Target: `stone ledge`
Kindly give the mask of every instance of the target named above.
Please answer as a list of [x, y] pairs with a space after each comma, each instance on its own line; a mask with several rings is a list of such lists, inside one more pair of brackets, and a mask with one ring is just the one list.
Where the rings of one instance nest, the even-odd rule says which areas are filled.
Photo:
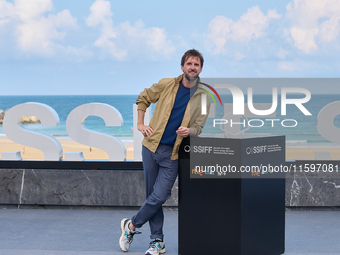
[[[81, 205], [88, 206], [141, 206], [145, 199], [145, 193], [144, 176], [142, 171], [130, 170], [63, 170], [53, 169], [0, 169], [0, 204], [33, 205], [60, 205], [77, 206]], [[165, 206], [176, 206], [178, 194], [177, 183], [173, 186], [172, 197], [166, 202]]]
[[[137, 170], [78, 170], [56, 169], [0, 169], [0, 205], [64, 206], [129, 207], [141, 206], [145, 199], [145, 191], [143, 171]], [[340, 207], [340, 179], [336, 178], [313, 178], [301, 177], [293, 179], [291, 178], [286, 179], [286, 194], [285, 205], [290, 208], [307, 207]], [[177, 179], [172, 191], [172, 195], [165, 204], [165, 206], [173, 207], [178, 205], [178, 181]]]

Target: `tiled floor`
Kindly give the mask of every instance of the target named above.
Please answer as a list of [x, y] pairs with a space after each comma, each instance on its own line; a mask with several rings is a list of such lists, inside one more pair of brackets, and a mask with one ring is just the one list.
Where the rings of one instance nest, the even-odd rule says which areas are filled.
[[[127, 254], [119, 250], [118, 241], [120, 234], [120, 220], [125, 217], [130, 217], [136, 212], [132, 210], [102, 210], [40, 209], [0, 209], [0, 254], [17, 255], [40, 255], [81, 254], [86, 255]], [[286, 211], [286, 255], [329, 255], [340, 254], [340, 211]], [[165, 211], [166, 220], [164, 228], [167, 254], [172, 255], [177, 254], [178, 245], [177, 240], [177, 211]], [[147, 224], [141, 229], [143, 235], [136, 235], [128, 254], [144, 254], [148, 246], [150, 233]]]

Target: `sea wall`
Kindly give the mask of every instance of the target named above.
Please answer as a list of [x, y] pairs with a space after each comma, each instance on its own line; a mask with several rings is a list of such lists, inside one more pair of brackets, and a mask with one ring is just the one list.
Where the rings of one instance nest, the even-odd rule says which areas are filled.
[[[94, 206], [139, 206], [143, 203], [145, 198], [144, 179], [143, 172], [134, 170], [75, 170], [53, 169], [0, 169], [0, 204], [31, 205], [41, 205]], [[172, 198], [168, 200], [167, 205], [172, 206], [177, 205], [177, 200], [178, 194], [176, 184], [173, 189], [173, 194]]]
[[[136, 169], [82, 169], [42, 169], [22, 168], [8, 169], [0, 169], [0, 204], [7, 205], [76, 206], [106, 206], [110, 207], [139, 206], [144, 202], [145, 196], [143, 171]], [[318, 178], [308, 177], [305, 175], [296, 175], [286, 179], [286, 199], [285, 204], [289, 207], [340, 207], [340, 180], [336, 178]], [[177, 206], [178, 200], [178, 182], [177, 180], [172, 190], [172, 195], [165, 205], [168, 206]]]

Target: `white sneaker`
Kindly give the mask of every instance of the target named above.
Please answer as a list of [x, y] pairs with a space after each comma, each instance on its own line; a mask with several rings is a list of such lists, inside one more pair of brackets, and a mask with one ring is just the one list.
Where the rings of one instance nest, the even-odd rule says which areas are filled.
[[122, 234], [119, 240], [119, 243], [121, 250], [126, 252], [129, 250], [130, 246], [131, 242], [132, 244], [134, 234], [141, 234], [141, 232], [130, 230], [128, 226], [131, 221], [132, 220], [127, 219], [123, 219], [121, 222], [121, 228]]
[[150, 244], [149, 248], [146, 252], [145, 255], [157, 255], [162, 254], [166, 252], [165, 249], [165, 245], [162, 239], [157, 238], [150, 242]]

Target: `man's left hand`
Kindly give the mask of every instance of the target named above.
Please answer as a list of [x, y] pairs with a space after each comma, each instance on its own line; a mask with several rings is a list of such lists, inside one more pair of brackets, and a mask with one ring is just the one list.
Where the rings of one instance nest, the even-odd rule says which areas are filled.
[[181, 126], [181, 128], [180, 126], [176, 132], [177, 134], [178, 135], [182, 137], [186, 137], [190, 135], [190, 128], [185, 127]]

